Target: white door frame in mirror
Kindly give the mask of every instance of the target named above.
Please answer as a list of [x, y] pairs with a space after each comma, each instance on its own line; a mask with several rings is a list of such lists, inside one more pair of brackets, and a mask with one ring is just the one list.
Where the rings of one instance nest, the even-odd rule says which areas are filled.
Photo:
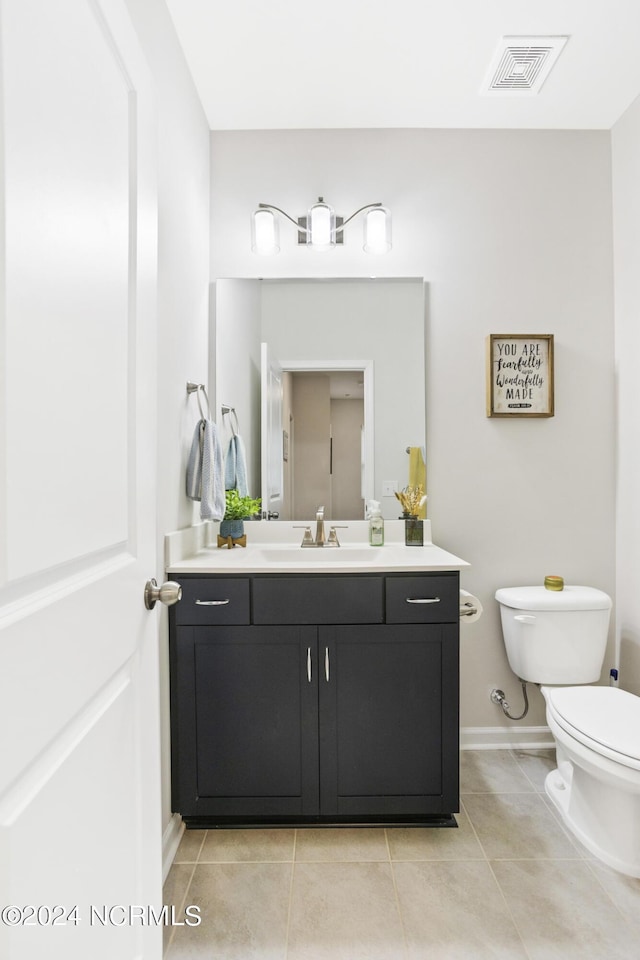
[[321, 372], [363, 371], [364, 407], [363, 440], [364, 461], [362, 479], [362, 491], [365, 502], [374, 497], [374, 365], [373, 359], [309, 360], [289, 360], [285, 358], [278, 361], [284, 373]]

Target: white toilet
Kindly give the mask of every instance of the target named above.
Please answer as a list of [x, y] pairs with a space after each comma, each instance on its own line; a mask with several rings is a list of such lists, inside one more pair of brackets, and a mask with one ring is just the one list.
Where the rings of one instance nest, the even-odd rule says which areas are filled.
[[640, 697], [611, 686], [581, 686], [599, 681], [605, 652], [612, 599], [600, 590], [582, 586], [566, 586], [561, 590], [550, 590], [541, 585], [498, 589], [495, 595], [500, 607], [504, 640], [510, 667], [521, 680], [539, 684], [546, 701], [546, 718], [556, 742], [557, 768], [549, 773], [545, 782], [546, 792], [561, 814], [566, 825], [590, 852], [614, 869], [634, 877], [640, 877]]

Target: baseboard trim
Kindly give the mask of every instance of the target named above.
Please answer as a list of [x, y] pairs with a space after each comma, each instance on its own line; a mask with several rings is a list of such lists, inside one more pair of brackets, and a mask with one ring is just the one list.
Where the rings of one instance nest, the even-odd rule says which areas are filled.
[[460, 732], [460, 750], [537, 749], [546, 749], [554, 746], [554, 741], [548, 726], [522, 726], [520, 727], [461, 727]]
[[181, 816], [175, 812], [169, 822], [163, 834], [162, 845], [163, 883], [165, 882], [173, 862], [185, 828]]

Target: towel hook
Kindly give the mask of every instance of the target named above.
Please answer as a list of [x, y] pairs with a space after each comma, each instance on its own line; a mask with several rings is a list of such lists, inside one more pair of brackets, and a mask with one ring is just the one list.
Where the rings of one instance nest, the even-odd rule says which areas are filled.
[[[210, 406], [206, 390], [204, 384], [199, 384], [189, 381], [187, 384], [187, 393], [190, 394], [194, 392], [196, 393], [201, 419], [206, 420], [211, 420]], [[206, 403], [206, 415], [204, 411], [201, 400], [200, 392], [203, 392]]]

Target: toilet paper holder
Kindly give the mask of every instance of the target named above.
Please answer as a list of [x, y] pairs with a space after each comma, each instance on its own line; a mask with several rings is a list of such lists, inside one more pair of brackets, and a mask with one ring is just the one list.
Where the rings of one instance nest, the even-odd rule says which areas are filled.
[[481, 602], [478, 597], [461, 588], [459, 591], [459, 618], [461, 622], [470, 624], [477, 622], [483, 612], [483, 607]]

